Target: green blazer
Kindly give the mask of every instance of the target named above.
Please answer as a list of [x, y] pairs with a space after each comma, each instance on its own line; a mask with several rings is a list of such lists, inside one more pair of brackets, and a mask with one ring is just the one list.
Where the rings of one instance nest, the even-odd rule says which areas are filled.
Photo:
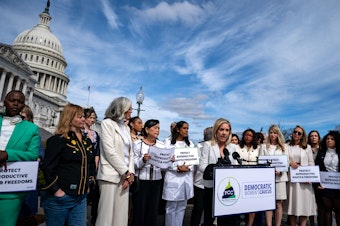
[[[16, 124], [12, 134], [9, 140], [5, 150], [7, 151], [8, 155], [8, 162], [23, 161], [35, 161], [39, 158], [40, 137], [39, 133], [38, 126], [28, 121], [24, 120]], [[19, 192], [14, 193], [0, 193], [0, 198], [15, 198], [19, 196], [25, 195], [27, 193]], [[4, 117], [0, 116], [0, 133], [1, 135], [2, 121]]]

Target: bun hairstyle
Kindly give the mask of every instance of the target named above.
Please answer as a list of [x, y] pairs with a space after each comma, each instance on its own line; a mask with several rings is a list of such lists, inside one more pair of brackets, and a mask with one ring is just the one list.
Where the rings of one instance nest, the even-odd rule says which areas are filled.
[[139, 116], [134, 116], [135, 117], [131, 117], [129, 120], [128, 125], [130, 128], [131, 130], [132, 128], [131, 123], [134, 123], [137, 119], [141, 119], [140, 118]]

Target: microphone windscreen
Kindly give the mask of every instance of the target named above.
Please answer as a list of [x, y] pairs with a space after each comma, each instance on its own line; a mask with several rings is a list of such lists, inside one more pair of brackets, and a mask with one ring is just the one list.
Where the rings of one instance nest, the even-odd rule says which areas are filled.
[[226, 148], [223, 149], [223, 153], [225, 156], [229, 156], [229, 150]]
[[240, 158], [240, 156], [238, 152], [233, 152], [232, 155], [233, 159], [238, 160], [236, 159]]

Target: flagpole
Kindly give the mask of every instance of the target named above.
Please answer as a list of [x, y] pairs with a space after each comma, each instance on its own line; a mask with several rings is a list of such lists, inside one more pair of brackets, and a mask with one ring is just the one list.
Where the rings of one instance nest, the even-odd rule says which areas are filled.
[[90, 88], [92, 87], [88, 86], [88, 96], [87, 104], [88, 108], [89, 106], [90, 92]]

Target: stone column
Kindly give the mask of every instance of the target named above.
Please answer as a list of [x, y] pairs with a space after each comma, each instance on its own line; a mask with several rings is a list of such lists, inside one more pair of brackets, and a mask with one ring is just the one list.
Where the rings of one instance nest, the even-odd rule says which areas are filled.
[[64, 94], [64, 81], [62, 79], [61, 84], [61, 92], [59, 93]]
[[45, 88], [45, 83], [46, 75], [45, 72], [42, 76], [41, 80], [40, 81], [40, 86], [41, 88]]
[[[36, 80], [37, 84], [36, 82], [36, 87], [40, 87], [40, 83], [39, 80], [40, 76], [40, 72], [37, 72], [36, 76]], [[40, 80], [41, 80], [41, 79], [40, 78]]]
[[27, 81], [24, 80], [23, 83], [23, 87], [22, 91], [24, 95], [26, 95], [27, 89]]
[[20, 90], [21, 81], [20, 77], [17, 77], [16, 83], [15, 90]]
[[10, 74], [10, 76], [7, 89], [6, 94], [12, 90], [13, 85], [14, 75], [12, 74]]
[[57, 92], [57, 79], [54, 75], [53, 77], [53, 91], [56, 92]]
[[2, 73], [0, 81], [0, 100], [2, 97], [4, 89], [4, 85], [7, 72], [4, 70]]
[[67, 84], [68, 83], [64, 82], [64, 91], [63, 93], [66, 97], [67, 88]]
[[29, 92], [28, 105], [31, 106], [33, 102], [33, 95], [34, 91], [31, 87], [29, 90]]
[[49, 90], [51, 90], [51, 83], [52, 77], [50, 74], [48, 77], [48, 81], [46, 89]]
[[58, 86], [57, 93], [59, 93], [60, 95], [61, 91], [61, 80], [59, 77], [58, 82], [57, 88]]

